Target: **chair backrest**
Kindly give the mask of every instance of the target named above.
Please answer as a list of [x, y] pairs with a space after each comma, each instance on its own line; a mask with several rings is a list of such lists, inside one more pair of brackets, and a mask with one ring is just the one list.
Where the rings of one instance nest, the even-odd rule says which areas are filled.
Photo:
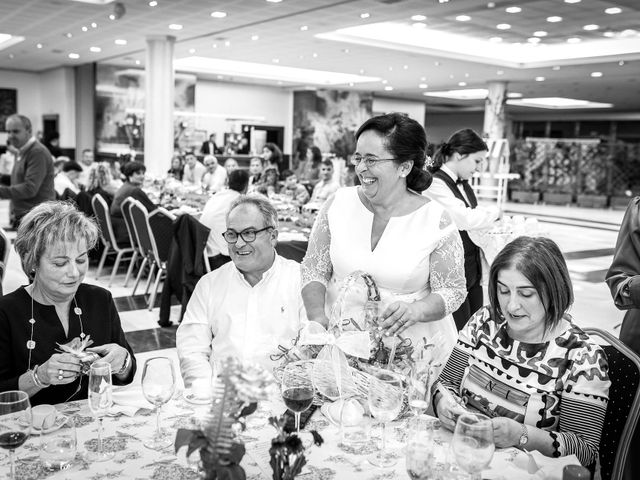
[[600, 451], [601, 479], [606, 480], [619, 480], [623, 478], [624, 468], [632, 438], [640, 413], [640, 358], [616, 337], [605, 331], [593, 328], [582, 329], [597, 343], [601, 345], [606, 354], [609, 367], [609, 375], [611, 382], [609, 397], [600, 444]]
[[100, 236], [105, 246], [110, 245], [114, 248], [117, 248], [117, 244], [113, 230], [108, 205], [104, 198], [99, 194], [95, 194], [91, 201], [92, 207], [100, 229]]
[[126, 197], [121, 204], [121, 212], [125, 222], [125, 224], [131, 244], [135, 250], [142, 251], [135, 231], [132, 217], [130, 211], [130, 205], [134, 199], [131, 197]]
[[141, 249], [145, 256], [150, 256], [159, 266], [161, 261], [158, 252], [155, 240], [148, 219], [149, 215], [147, 210], [142, 203], [134, 199], [132, 199], [129, 209], [138, 241], [140, 245]]
[[2, 283], [4, 276], [9, 255], [11, 248], [10, 242], [4, 230], [0, 226], [0, 297], [2, 294]]
[[149, 216], [149, 224], [155, 240], [159, 257], [162, 262], [167, 262], [169, 257], [169, 252], [171, 244], [173, 240], [173, 224], [176, 218], [177, 217], [164, 208], [161, 207], [154, 210]]

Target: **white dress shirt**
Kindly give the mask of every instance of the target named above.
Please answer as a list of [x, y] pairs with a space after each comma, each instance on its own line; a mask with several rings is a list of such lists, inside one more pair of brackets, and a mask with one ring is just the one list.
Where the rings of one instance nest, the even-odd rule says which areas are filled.
[[202, 178], [207, 170], [205, 166], [201, 162], [196, 161], [195, 165], [192, 169], [188, 164], [184, 166], [183, 181], [184, 184], [200, 186], [202, 182]]
[[226, 215], [232, 202], [241, 195], [240, 193], [232, 189], [228, 189], [217, 193], [210, 198], [207, 202], [200, 217], [199, 221], [211, 230], [207, 242], [207, 255], [211, 257], [220, 254], [229, 256], [228, 245], [221, 234], [226, 230]]
[[203, 186], [207, 187], [211, 192], [217, 192], [222, 190], [225, 186], [227, 178], [227, 172], [225, 168], [218, 164], [213, 173], [211, 173], [208, 171], [204, 174], [202, 178], [202, 182]]
[[58, 195], [62, 195], [67, 188], [76, 194], [79, 193], [80, 189], [66, 174], [65, 172], [59, 172], [54, 178], [54, 188]]
[[231, 261], [201, 278], [197, 284], [189, 302], [183, 319], [176, 333], [176, 344], [183, 379], [187, 389], [196, 379], [208, 381], [215, 376], [221, 360], [233, 356], [244, 362], [259, 363], [270, 371], [277, 365], [268, 357], [278, 352], [278, 345], [290, 346], [306, 319], [301, 293], [300, 264], [276, 255], [272, 266], [253, 288]]
[[[459, 230], [465, 231], [490, 227], [499, 217], [500, 212], [498, 208], [491, 206], [483, 206], [479, 205], [473, 209], [465, 205], [463, 201], [456, 197], [445, 182], [438, 178], [434, 177], [431, 185], [422, 193], [427, 197], [440, 203], [450, 215], [457, 226]], [[459, 177], [444, 164], [440, 168], [443, 172], [451, 177], [455, 182]], [[460, 184], [459, 188], [464, 198], [467, 198]]]

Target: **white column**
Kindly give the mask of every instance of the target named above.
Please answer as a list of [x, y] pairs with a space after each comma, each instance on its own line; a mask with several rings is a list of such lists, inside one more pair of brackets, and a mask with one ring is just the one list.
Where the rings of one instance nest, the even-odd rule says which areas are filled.
[[175, 37], [157, 35], [159, 36], [147, 36], [146, 41], [145, 110], [144, 154], [145, 167], [150, 175], [163, 176], [169, 168], [173, 152], [174, 130], [174, 77], [173, 54]]
[[493, 81], [488, 83], [488, 93], [485, 102], [485, 109], [483, 133], [490, 139], [501, 139], [506, 137], [506, 114], [505, 109], [507, 97], [507, 82], [501, 81]]

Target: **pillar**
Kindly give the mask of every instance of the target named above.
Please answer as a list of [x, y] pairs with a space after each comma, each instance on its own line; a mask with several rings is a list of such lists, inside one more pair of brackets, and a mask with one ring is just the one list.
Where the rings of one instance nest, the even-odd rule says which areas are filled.
[[169, 168], [173, 152], [174, 140], [174, 75], [173, 54], [175, 37], [158, 35], [146, 37], [145, 111], [144, 152], [145, 165], [149, 174], [155, 176], [163, 176]]
[[506, 114], [505, 109], [507, 97], [507, 82], [501, 81], [493, 81], [488, 83], [488, 93], [485, 102], [485, 110], [483, 131], [485, 136], [490, 139], [501, 139], [506, 137]]

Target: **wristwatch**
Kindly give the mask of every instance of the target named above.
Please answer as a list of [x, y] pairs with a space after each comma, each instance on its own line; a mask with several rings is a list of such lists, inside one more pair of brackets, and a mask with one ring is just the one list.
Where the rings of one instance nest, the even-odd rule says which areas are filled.
[[130, 363], [130, 355], [128, 351], [126, 356], [125, 359], [121, 368], [118, 372], [115, 372], [116, 375], [120, 375], [125, 373]]
[[528, 430], [525, 424], [524, 423], [520, 425], [522, 429], [520, 439], [519, 437], [518, 446], [521, 447], [525, 447], [528, 442], [529, 438], [528, 435]]
[[629, 297], [631, 296], [630, 291], [630, 287], [629, 283], [631, 282], [627, 282], [622, 286], [621, 295], [625, 297]]

